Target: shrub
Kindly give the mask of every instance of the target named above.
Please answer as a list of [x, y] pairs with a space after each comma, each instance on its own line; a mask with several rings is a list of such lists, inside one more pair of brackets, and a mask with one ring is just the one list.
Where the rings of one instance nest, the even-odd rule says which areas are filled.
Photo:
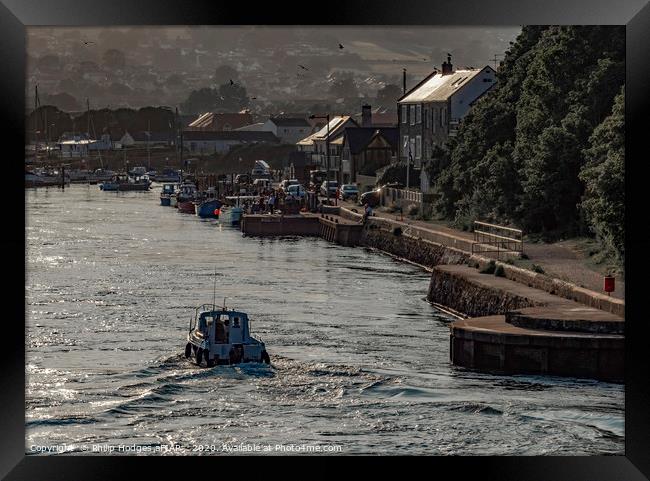
[[395, 227], [393, 230], [393, 234], [396, 236], [400, 236], [402, 235], [402, 231], [401, 227]]
[[483, 274], [494, 274], [496, 267], [495, 261], [494, 260], [490, 260], [488, 264], [482, 269], [479, 272]]
[[545, 273], [544, 269], [540, 266], [536, 264], [533, 263], [531, 267], [532, 270], [537, 273], [541, 273], [541, 274]]
[[393, 213], [397, 211], [398, 209], [397, 205], [393, 202], [391, 202], [391, 203], [388, 207], [387, 205], [387, 210], [389, 213]]
[[530, 257], [526, 254], [522, 252], [520, 256], [521, 259], [528, 260], [529, 258]]
[[501, 265], [500, 265], [495, 268], [494, 275], [498, 277], [505, 277], [505, 271], [503, 266]]
[[407, 211], [408, 215], [413, 216], [417, 215], [418, 214], [420, 209], [419, 209], [418, 205], [414, 204], [410, 204], [407, 209]]

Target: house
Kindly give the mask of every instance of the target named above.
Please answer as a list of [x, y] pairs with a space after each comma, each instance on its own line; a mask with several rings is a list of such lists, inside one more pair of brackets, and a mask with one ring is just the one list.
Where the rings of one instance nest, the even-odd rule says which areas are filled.
[[340, 157], [342, 145], [342, 138], [346, 128], [358, 127], [358, 124], [352, 117], [343, 115], [331, 118], [329, 123], [316, 132], [301, 140], [296, 144], [299, 151], [307, 152], [311, 154], [311, 160], [312, 164], [319, 165], [323, 167], [327, 167], [327, 157], [326, 146], [329, 140], [329, 171], [340, 172]]
[[355, 115], [355, 119], [363, 126], [370, 127], [370, 126], [377, 127], [394, 127], [398, 125], [398, 115], [396, 111], [390, 112], [385, 109], [377, 108], [373, 111], [371, 106], [365, 103], [360, 114]]
[[201, 115], [187, 126], [186, 130], [211, 131], [229, 131], [237, 129], [253, 123], [253, 118], [252, 114], [248, 112], [232, 113], [218, 113], [208, 112]]
[[[449, 138], [455, 136], [461, 119], [466, 115], [473, 103], [497, 82], [495, 70], [488, 66], [481, 69], [464, 69], [454, 70], [451, 61], [451, 56], [448, 56], [447, 61], [443, 63], [441, 72], [435, 71], [402, 96], [398, 101], [399, 135], [399, 158], [404, 161], [410, 157], [418, 169], [422, 163], [431, 158], [433, 146], [444, 146]], [[428, 189], [428, 181], [424, 174], [422, 185]]]
[[346, 128], [342, 138], [341, 161], [341, 183], [358, 183], [361, 176], [372, 177], [372, 181], [366, 182], [373, 185], [377, 170], [397, 160], [398, 148], [399, 128], [395, 127], [368, 127]]
[[235, 146], [246, 145], [261, 143], [278, 144], [280, 140], [273, 133], [261, 131], [244, 131], [240, 130], [228, 131], [206, 131], [191, 130], [183, 132], [183, 143], [184, 149], [188, 149], [191, 153], [202, 154], [225, 153]]
[[91, 139], [86, 135], [75, 135], [77, 136], [64, 137], [56, 143], [56, 147], [59, 151], [60, 158], [73, 158], [88, 156], [91, 146], [97, 141]]
[[295, 144], [312, 133], [312, 127], [306, 118], [296, 117], [271, 117], [264, 124], [264, 130], [270, 131], [284, 143], [289, 144]]
[[166, 146], [173, 145], [174, 135], [172, 131], [161, 132], [151, 131], [138, 131], [131, 134], [133, 141], [133, 145], [141, 147], [145, 147], [148, 145], [151, 147], [158, 145]]

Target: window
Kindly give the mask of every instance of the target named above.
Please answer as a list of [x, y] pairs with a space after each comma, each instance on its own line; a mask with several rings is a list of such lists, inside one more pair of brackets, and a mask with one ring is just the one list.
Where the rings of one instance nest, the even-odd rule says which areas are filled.
[[413, 137], [411, 137], [410, 140], [410, 149], [409, 154], [410, 152], [409, 159], [411, 159], [412, 160], [416, 151], [416, 139]]
[[446, 109], [445, 107], [441, 107], [440, 116], [440, 123], [441, 127], [443, 127], [445, 126], [446, 116]]
[[415, 125], [416, 121], [416, 106], [414, 105], [410, 105], [410, 114], [409, 112], [410, 118], [410, 125]]
[[402, 149], [402, 156], [404, 157], [408, 157], [409, 139], [408, 135], [404, 135], [406, 136], [403, 136]]
[[433, 132], [436, 132], [437, 116], [438, 109], [434, 107], [432, 107], [432, 128]]
[[416, 138], [415, 158], [419, 160], [422, 156], [422, 138], [419, 134]]
[[420, 104], [419, 103], [416, 107], [416, 122], [417, 124], [421, 124], [422, 122], [422, 105]]
[[407, 105], [402, 105], [401, 112], [401, 123], [407, 123]]
[[429, 126], [429, 119], [428, 110], [425, 106], [424, 111], [424, 120], [425, 128], [428, 128]]

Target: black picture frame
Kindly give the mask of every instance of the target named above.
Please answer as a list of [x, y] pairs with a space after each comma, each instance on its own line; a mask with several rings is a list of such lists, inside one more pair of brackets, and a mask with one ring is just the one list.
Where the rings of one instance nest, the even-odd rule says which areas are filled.
[[[648, 321], [644, 315], [644, 301], [650, 241], [644, 184], [648, 178], [647, 147], [643, 149], [650, 90], [650, 7], [645, 0], [630, 0], [620, 3], [615, 0], [495, 1], [413, 1], [406, 2], [349, 0], [315, 4], [302, 2], [259, 3], [199, 1], [183, 2], [142, 0], [138, 2], [86, 0], [0, 0], [0, 65], [4, 68], [0, 80], [0, 125], [5, 148], [3, 196], [5, 200], [3, 211], [6, 227], [0, 239], [5, 260], [9, 260], [10, 269], [5, 269], [2, 359], [0, 379], [0, 475], [10, 479], [114, 479], [121, 476], [131, 479], [139, 469], [145, 468], [149, 479], [169, 470], [171, 459], [155, 457], [25, 456], [25, 371], [24, 367], [25, 265], [21, 253], [25, 248], [24, 180], [21, 163], [25, 132], [25, 27], [34, 25], [70, 26], [131, 25], [438, 25], [609, 24], [626, 25], [627, 49], [626, 76], [626, 296], [625, 456], [562, 457], [444, 458], [420, 458], [418, 464], [434, 475], [442, 477], [441, 467], [451, 468], [454, 477], [480, 476], [484, 479], [515, 480], [650, 480], [650, 371], [647, 355]], [[192, 463], [190, 470], [178, 465], [185, 476], [195, 476], [208, 466], [203, 459]], [[329, 456], [318, 474], [341, 475]], [[245, 463], [257, 471], [273, 470], [266, 460], [262, 463]], [[379, 472], [384, 464], [375, 458], [368, 466]]]

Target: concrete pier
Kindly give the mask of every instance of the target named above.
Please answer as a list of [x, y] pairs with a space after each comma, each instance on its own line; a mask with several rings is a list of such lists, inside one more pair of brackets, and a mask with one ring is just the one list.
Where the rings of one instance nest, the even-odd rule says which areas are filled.
[[[507, 279], [479, 273], [475, 268], [459, 265], [434, 267], [428, 298], [462, 312], [473, 311], [472, 317], [454, 322], [450, 327], [450, 360], [457, 365], [484, 371], [507, 373], [547, 374], [589, 378], [617, 382], [623, 382], [624, 352], [624, 319], [614, 314], [583, 305]], [[494, 299], [504, 300], [494, 303]]]
[[363, 227], [361, 223], [333, 213], [314, 214], [310, 213], [301, 213], [296, 215], [266, 214], [243, 215], [241, 223], [241, 230], [244, 235], [263, 236], [319, 236], [331, 242], [346, 246], [355, 246], [359, 244]]

